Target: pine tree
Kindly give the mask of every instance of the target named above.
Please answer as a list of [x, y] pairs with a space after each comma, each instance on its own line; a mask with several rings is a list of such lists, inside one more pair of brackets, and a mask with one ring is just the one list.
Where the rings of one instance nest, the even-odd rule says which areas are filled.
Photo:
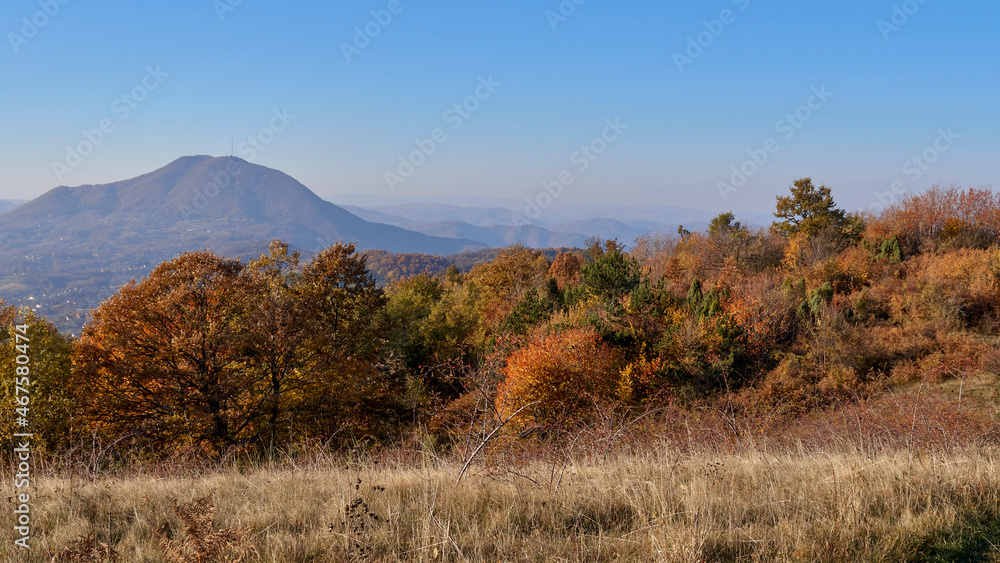
[[781, 235], [789, 236], [802, 232], [808, 235], [813, 235], [827, 227], [832, 226], [840, 230], [844, 228], [850, 220], [846, 213], [837, 207], [832, 197], [830, 188], [824, 185], [815, 188], [811, 179], [807, 177], [795, 181], [790, 189], [791, 196], [778, 196], [775, 217], [782, 220], [773, 222], [772, 229]]

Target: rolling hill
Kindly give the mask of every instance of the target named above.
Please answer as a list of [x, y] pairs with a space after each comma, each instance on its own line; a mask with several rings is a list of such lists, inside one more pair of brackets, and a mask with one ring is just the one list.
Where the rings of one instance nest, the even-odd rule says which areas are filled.
[[64, 328], [80, 326], [88, 310], [130, 279], [142, 277], [155, 265], [188, 250], [207, 249], [230, 256], [255, 257], [273, 240], [280, 239], [309, 254], [339, 240], [356, 242], [359, 250], [380, 249], [400, 253], [450, 254], [484, 248], [489, 245], [469, 239], [435, 237], [389, 225], [369, 222], [321, 198], [289, 175], [233, 157], [192, 156], [180, 158], [157, 170], [138, 177], [108, 184], [72, 187], [60, 186], [0, 216], [0, 260], [5, 265], [0, 274], [0, 298], [28, 303]]

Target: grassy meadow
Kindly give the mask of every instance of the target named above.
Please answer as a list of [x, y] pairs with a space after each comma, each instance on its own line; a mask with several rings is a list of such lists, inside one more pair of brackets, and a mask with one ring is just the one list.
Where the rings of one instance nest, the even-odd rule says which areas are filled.
[[995, 443], [990, 391], [995, 381], [976, 381], [963, 386], [960, 404], [957, 381], [895, 392], [806, 416], [736, 417], [723, 411], [663, 410], [639, 420], [609, 417], [605, 424], [578, 431], [571, 441], [517, 440], [502, 435], [485, 447], [459, 481], [468, 448], [439, 449], [430, 438], [364, 453], [327, 455], [321, 448], [268, 463], [234, 457], [214, 465], [182, 462], [127, 469], [104, 468], [89, 475], [82, 467], [49, 468], [34, 491], [32, 548], [27, 552], [12, 547], [12, 529], [3, 530], [3, 561], [459, 561], [830, 561], [1000, 561], [1000, 448]]

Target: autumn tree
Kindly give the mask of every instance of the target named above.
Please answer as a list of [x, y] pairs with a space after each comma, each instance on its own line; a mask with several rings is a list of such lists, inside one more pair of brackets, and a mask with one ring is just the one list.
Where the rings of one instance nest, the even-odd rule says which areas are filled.
[[253, 387], [244, 366], [243, 322], [252, 304], [246, 295], [240, 274], [243, 267], [239, 261], [221, 258], [209, 252], [189, 252], [156, 267], [143, 282], [130, 281], [94, 311], [92, 320], [85, 326], [74, 352], [74, 385], [87, 390], [86, 415], [116, 437], [131, 436], [165, 449], [192, 443], [216, 451], [244, 440], [253, 429], [252, 404], [246, 400], [246, 390]]
[[[388, 301], [382, 313], [388, 328], [387, 345], [390, 353], [398, 356], [414, 379], [418, 378], [425, 393], [445, 400], [456, 397], [460, 390], [456, 388], [452, 370], [457, 365], [467, 364], [475, 361], [475, 352], [466, 343], [477, 328], [474, 295], [461, 283], [439, 280], [425, 274], [421, 274], [400, 280], [386, 288]], [[412, 392], [415, 381], [410, 386]]]
[[436, 340], [442, 335], [430, 325], [429, 319], [434, 309], [444, 296], [445, 288], [441, 282], [426, 274], [419, 274], [395, 282], [386, 289], [387, 303], [384, 312], [391, 327], [390, 344], [403, 358], [409, 368], [415, 371], [428, 362], [440, 344]]
[[503, 249], [492, 262], [476, 266], [465, 277], [464, 283], [476, 294], [477, 312], [479, 319], [479, 330], [477, 346], [481, 349], [488, 349], [490, 340], [496, 335], [496, 330], [508, 317], [527, 292], [533, 288], [540, 293], [548, 293], [550, 264], [547, 259], [541, 252], [525, 248], [519, 244]]
[[508, 316], [498, 328], [498, 332], [507, 332], [518, 335], [525, 335], [535, 326], [549, 319], [553, 311], [553, 304], [542, 296], [533, 287], [522, 297]]
[[296, 410], [309, 383], [310, 367], [316, 360], [317, 349], [309, 344], [308, 321], [310, 312], [300, 297], [298, 268], [300, 257], [298, 252], [290, 252], [287, 243], [276, 241], [269, 246], [268, 253], [251, 262], [240, 272], [247, 299], [252, 299], [253, 305], [241, 320], [241, 350], [248, 374], [247, 378], [254, 386], [251, 392], [252, 400], [257, 403], [253, 410], [257, 417], [254, 427], [256, 433], [249, 439], [266, 443], [269, 451], [273, 451], [275, 444], [289, 439], [291, 421], [288, 415]]
[[745, 232], [747, 229], [741, 222], [735, 219], [734, 213], [730, 211], [719, 214], [710, 221], [708, 228], [708, 235], [711, 237], [716, 237], [727, 234]]
[[720, 214], [711, 220], [707, 232], [707, 242], [710, 254], [708, 262], [716, 271], [728, 267], [735, 267], [742, 271], [758, 272], [781, 263], [782, 253], [780, 247], [776, 244], [778, 238], [763, 229], [753, 230], [736, 219], [731, 211]]
[[556, 256], [551, 265], [549, 271], [549, 276], [556, 280], [558, 289], [562, 290], [568, 285], [577, 285], [581, 280], [581, 270], [582, 262], [574, 253], [563, 251]]
[[366, 266], [366, 258], [357, 254], [355, 243], [336, 243], [323, 249], [302, 271], [300, 295], [308, 312], [309, 345], [314, 349], [315, 359], [311, 367], [318, 372], [304, 398], [303, 409], [313, 421], [313, 429], [325, 434], [335, 432], [347, 419], [365, 425], [375, 411], [390, 415], [393, 408], [393, 382], [386, 380], [377, 369], [382, 349], [385, 330], [378, 313], [387, 303], [385, 295]]
[[636, 239], [629, 255], [636, 259], [641, 269], [654, 283], [659, 281], [663, 278], [671, 264], [674, 251], [677, 247], [680, 239], [673, 235], [666, 235], [662, 233], [649, 233]]
[[733, 260], [740, 265], [744, 265], [749, 250], [755, 241], [747, 227], [737, 220], [732, 212], [724, 212], [713, 218], [709, 224], [707, 234], [711, 245], [714, 251], [716, 266], [721, 268], [727, 260]]
[[611, 348], [602, 342], [593, 328], [573, 328], [560, 333], [540, 336], [525, 347], [515, 352], [508, 358], [505, 378], [497, 392], [496, 407], [501, 416], [508, 416], [524, 406], [535, 404], [527, 409], [521, 421], [541, 424], [579, 421], [592, 405], [595, 399], [609, 399], [617, 393], [618, 383], [614, 368], [614, 357]]
[[88, 389], [87, 415], [114, 436], [132, 435], [153, 446], [195, 445], [217, 452], [234, 445], [257, 444], [271, 448], [290, 439], [291, 430], [332, 434], [343, 422], [363, 420], [391, 396], [378, 367], [382, 343], [377, 312], [386, 303], [383, 295], [352, 244], [335, 244], [323, 250], [300, 271], [298, 255], [278, 241], [270, 246], [268, 253], [246, 265], [206, 252], [186, 253], [157, 267], [144, 281], [128, 283], [94, 312], [93, 320], [85, 327], [74, 356], [75, 378], [79, 387]]

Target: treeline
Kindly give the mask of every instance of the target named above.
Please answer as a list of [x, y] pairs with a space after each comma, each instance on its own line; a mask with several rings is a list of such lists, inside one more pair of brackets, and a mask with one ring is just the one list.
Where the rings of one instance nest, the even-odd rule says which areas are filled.
[[[588, 423], [596, 412], [648, 410], [666, 402], [694, 405], [724, 398], [727, 408], [752, 407], [799, 413], [910, 381], [968, 376], [1000, 368], [996, 339], [1000, 326], [1000, 197], [986, 189], [935, 188], [903, 199], [875, 216], [856, 216], [838, 208], [829, 189], [804, 178], [778, 199], [773, 226], [755, 230], [739, 223], [731, 212], [716, 216], [706, 232], [642, 237], [630, 249], [615, 241], [595, 242], [588, 248], [554, 256], [514, 245], [465, 273], [454, 265], [438, 275], [410, 275], [379, 287], [366, 260], [352, 245], [335, 244], [304, 264], [279, 241], [264, 256], [246, 264], [204, 252], [188, 253], [158, 266], [145, 280], [128, 284], [98, 308], [78, 340], [70, 343], [41, 319], [31, 319], [38, 371], [32, 425], [51, 451], [88, 438], [159, 455], [179, 452], [270, 451], [315, 439], [333, 445], [397, 441], [418, 428], [428, 429], [442, 443], [502, 424], [527, 436]], [[13, 340], [6, 339], [0, 361], [6, 374], [13, 361]], [[2, 307], [4, 327], [31, 314]], [[2, 418], [12, 413], [13, 392], [5, 380]]]

